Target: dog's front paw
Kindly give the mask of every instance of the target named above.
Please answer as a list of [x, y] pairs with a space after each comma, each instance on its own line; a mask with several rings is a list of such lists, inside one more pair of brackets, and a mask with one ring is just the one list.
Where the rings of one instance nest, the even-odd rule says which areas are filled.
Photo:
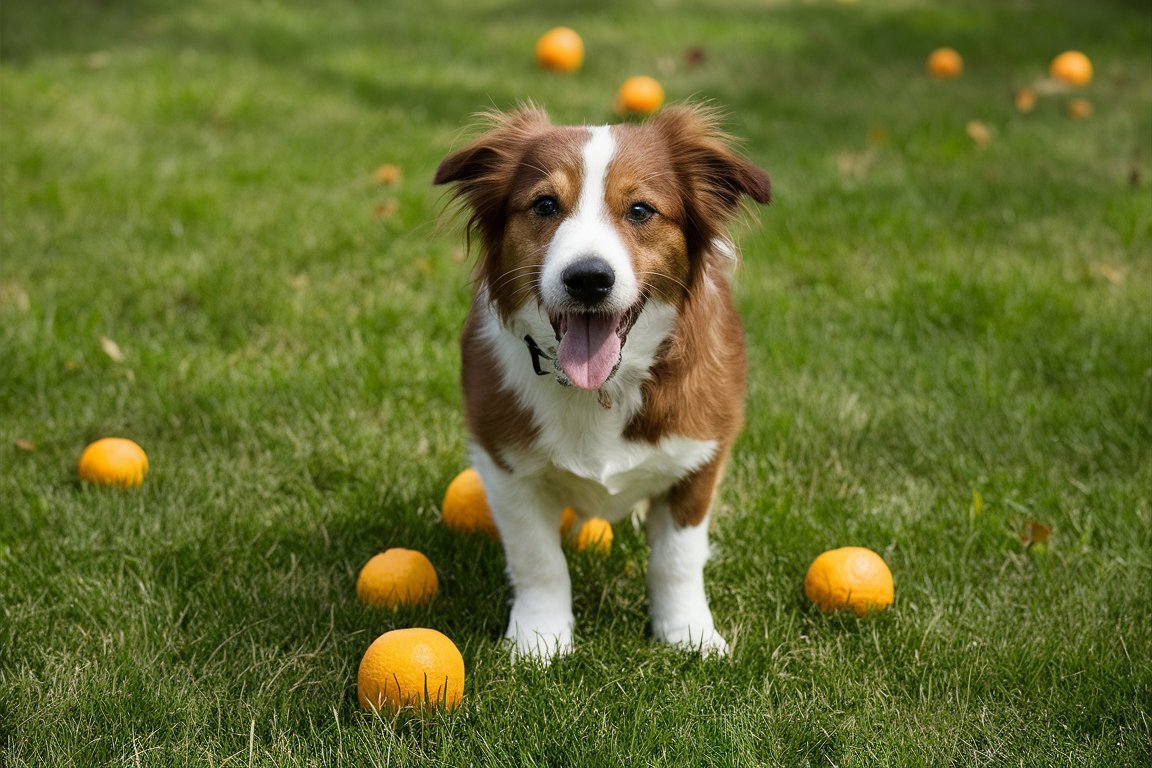
[[727, 656], [729, 652], [728, 644], [722, 636], [710, 625], [684, 625], [676, 627], [654, 626], [654, 634], [657, 639], [674, 646], [690, 651], [697, 651], [703, 656]]
[[506, 633], [506, 638], [513, 643], [513, 657], [518, 660], [530, 660], [546, 666], [555, 658], [568, 654], [573, 648], [572, 619], [546, 620], [542, 619], [532, 620], [516, 616], [515, 611]]

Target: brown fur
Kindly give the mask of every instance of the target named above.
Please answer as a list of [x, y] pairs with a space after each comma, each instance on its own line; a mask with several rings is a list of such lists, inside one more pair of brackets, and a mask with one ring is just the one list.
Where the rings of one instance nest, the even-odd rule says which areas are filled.
[[697, 525], [707, 513], [726, 458], [742, 426], [746, 380], [745, 353], [742, 326], [731, 302], [725, 275], [718, 273], [710, 276], [713, 281], [721, 281], [717, 288], [689, 298], [682, 309], [677, 328], [664, 354], [643, 386], [643, 408], [626, 428], [624, 438], [656, 442], [666, 433], [697, 439], [713, 439], [719, 442], [716, 459], [678, 483], [668, 494], [674, 517], [680, 525]]
[[537, 433], [530, 414], [514, 397], [492, 395], [504, 389], [496, 360], [488, 345], [478, 341], [480, 329], [475, 305], [467, 318], [460, 345], [462, 359], [461, 380], [468, 431], [503, 469], [510, 471], [503, 459], [503, 451], [509, 448], [527, 448], [531, 445]]
[[434, 178], [434, 184], [456, 183], [454, 196], [464, 201], [472, 213], [468, 223], [469, 239], [479, 236], [481, 251], [476, 272], [488, 276], [501, 315], [506, 318], [532, 297], [532, 282], [538, 272], [531, 269], [543, 257], [527, 244], [534, 242], [548, 242], [560, 222], [559, 217], [543, 222], [527, 214], [533, 202], [545, 189], [557, 195], [569, 207], [575, 203], [582, 181], [578, 176], [582, 131], [577, 128], [553, 126], [539, 109], [529, 106], [514, 112], [489, 114], [489, 130], [469, 145], [449, 155], [440, 165]]

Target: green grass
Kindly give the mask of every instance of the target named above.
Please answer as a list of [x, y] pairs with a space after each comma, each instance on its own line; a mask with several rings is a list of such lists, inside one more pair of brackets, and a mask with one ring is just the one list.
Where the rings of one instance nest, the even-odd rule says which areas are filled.
[[[0, 6], [0, 755], [4, 766], [191, 765], [906, 765], [1147, 766], [1152, 754], [1152, 16], [1137, 3], [755, 2], [580, 3], [561, 15], [538, 3], [69, 2]], [[710, 99], [725, 109], [747, 152], [773, 174], [776, 203], [742, 227], [738, 300], [747, 321], [752, 369], [748, 421], [719, 502], [708, 581], [717, 622], [735, 648], [731, 659], [699, 661], [646, 640], [643, 534], [620, 525], [610, 557], [573, 555], [578, 650], [547, 670], [512, 665], [497, 640], [508, 610], [501, 552], [493, 541], [452, 536], [436, 523], [442, 490], [465, 461], [456, 340], [469, 296], [461, 232], [429, 178], [477, 110], [534, 98], [563, 121], [608, 121], [615, 85], [637, 71], [660, 76], [673, 100]], [[456, 639], [469, 669], [464, 705], [450, 716], [381, 721], [358, 711], [354, 677], [361, 653], [379, 632], [411, 624], [437, 627]], [[896, 574], [895, 607], [867, 621], [819, 615], [802, 596], [803, 572], [819, 551], [851, 543], [881, 551]], [[356, 604], [355, 573], [372, 553], [395, 544], [423, 549], [439, 568], [442, 594], [432, 607], [389, 615]], [[1010, 98], [1064, 48], [1084, 49], [1096, 64], [1090, 121], [1064, 117], [1066, 94], [1043, 96], [1035, 113], [1017, 114]], [[145, 487], [129, 493], [80, 486], [73, 466], [87, 441], [111, 433], [137, 439], [153, 461]], [[585, 70], [569, 78], [534, 71], [529, 56], [535, 37], [558, 22], [578, 28], [589, 46]], [[945, 43], [966, 54], [964, 78], [941, 84], [923, 76], [923, 57]], [[1017, 536], [1031, 519], [1052, 527], [1048, 542], [1027, 548]], [[965, 133], [971, 119], [988, 126], [992, 142], [980, 149]], [[404, 170], [394, 187], [372, 181], [382, 162]], [[686, 67], [681, 53], [699, 45], [702, 65]], [[108, 356], [100, 339], [115, 341], [124, 359]]]

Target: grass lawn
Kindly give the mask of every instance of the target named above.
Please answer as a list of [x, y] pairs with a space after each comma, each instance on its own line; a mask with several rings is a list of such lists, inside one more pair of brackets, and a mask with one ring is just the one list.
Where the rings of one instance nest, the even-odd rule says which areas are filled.
[[[1152, 761], [1152, 12], [1139, 2], [860, 0], [592, 3], [423, 2], [11, 1], [0, 6], [0, 758], [4, 767], [134, 765], [851, 766], [1136, 766]], [[711, 99], [775, 182], [775, 204], [739, 227], [738, 301], [746, 318], [751, 364], [748, 422], [717, 505], [708, 582], [718, 626], [735, 648], [729, 660], [698, 660], [646, 640], [643, 532], [620, 525], [609, 557], [572, 553], [578, 650], [546, 670], [512, 663], [499, 643], [509, 599], [497, 543], [449, 533], [437, 520], [443, 489], [465, 462], [456, 341], [470, 293], [462, 232], [430, 178], [440, 158], [465, 140], [473, 112], [534, 98], [562, 121], [608, 122], [618, 82], [640, 71], [660, 77], [671, 100]], [[354, 687], [360, 655], [377, 634], [405, 625], [440, 628], [461, 647], [468, 671], [464, 704], [452, 714], [384, 720], [359, 711]], [[820, 615], [802, 593], [805, 568], [819, 552], [851, 543], [881, 552], [896, 575], [896, 605], [869, 620]], [[353, 586], [361, 564], [390, 545], [420, 548], [437, 565], [442, 591], [433, 606], [390, 613], [359, 606]], [[108, 434], [134, 438], [153, 465], [143, 489], [127, 492], [81, 486], [74, 465], [86, 442]], [[1095, 80], [1077, 93], [1041, 93], [1034, 112], [1016, 111], [1013, 92], [1044, 77], [1050, 58], [1075, 47], [1094, 60]], [[560, 22], [580, 30], [589, 51], [584, 70], [570, 77], [535, 71], [530, 56], [536, 36]], [[961, 50], [967, 66], [960, 80], [930, 81], [922, 62], [940, 44]], [[1095, 106], [1089, 120], [1064, 115], [1074, 95]], [[383, 163], [401, 171], [391, 184], [373, 178]]]

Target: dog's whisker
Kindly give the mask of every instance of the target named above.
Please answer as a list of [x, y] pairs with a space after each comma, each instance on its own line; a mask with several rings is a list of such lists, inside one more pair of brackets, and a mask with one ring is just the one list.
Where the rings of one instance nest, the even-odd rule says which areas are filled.
[[[490, 287], [493, 291], [501, 288], [505, 285], [520, 279], [526, 276], [538, 278], [541, 267], [538, 265], [527, 265], [506, 271], [500, 275], [491, 283]], [[535, 283], [536, 279], [531, 282]]]
[[688, 292], [688, 286], [685, 282], [674, 276], [656, 271], [648, 270], [637, 272], [638, 276], [647, 277], [653, 277], [667, 281], [672, 283], [684, 291]]
[[494, 285], [501, 285], [505, 283], [526, 278], [530, 279], [540, 271], [525, 269], [523, 270], [514, 270], [503, 273], [496, 278], [492, 283]]

